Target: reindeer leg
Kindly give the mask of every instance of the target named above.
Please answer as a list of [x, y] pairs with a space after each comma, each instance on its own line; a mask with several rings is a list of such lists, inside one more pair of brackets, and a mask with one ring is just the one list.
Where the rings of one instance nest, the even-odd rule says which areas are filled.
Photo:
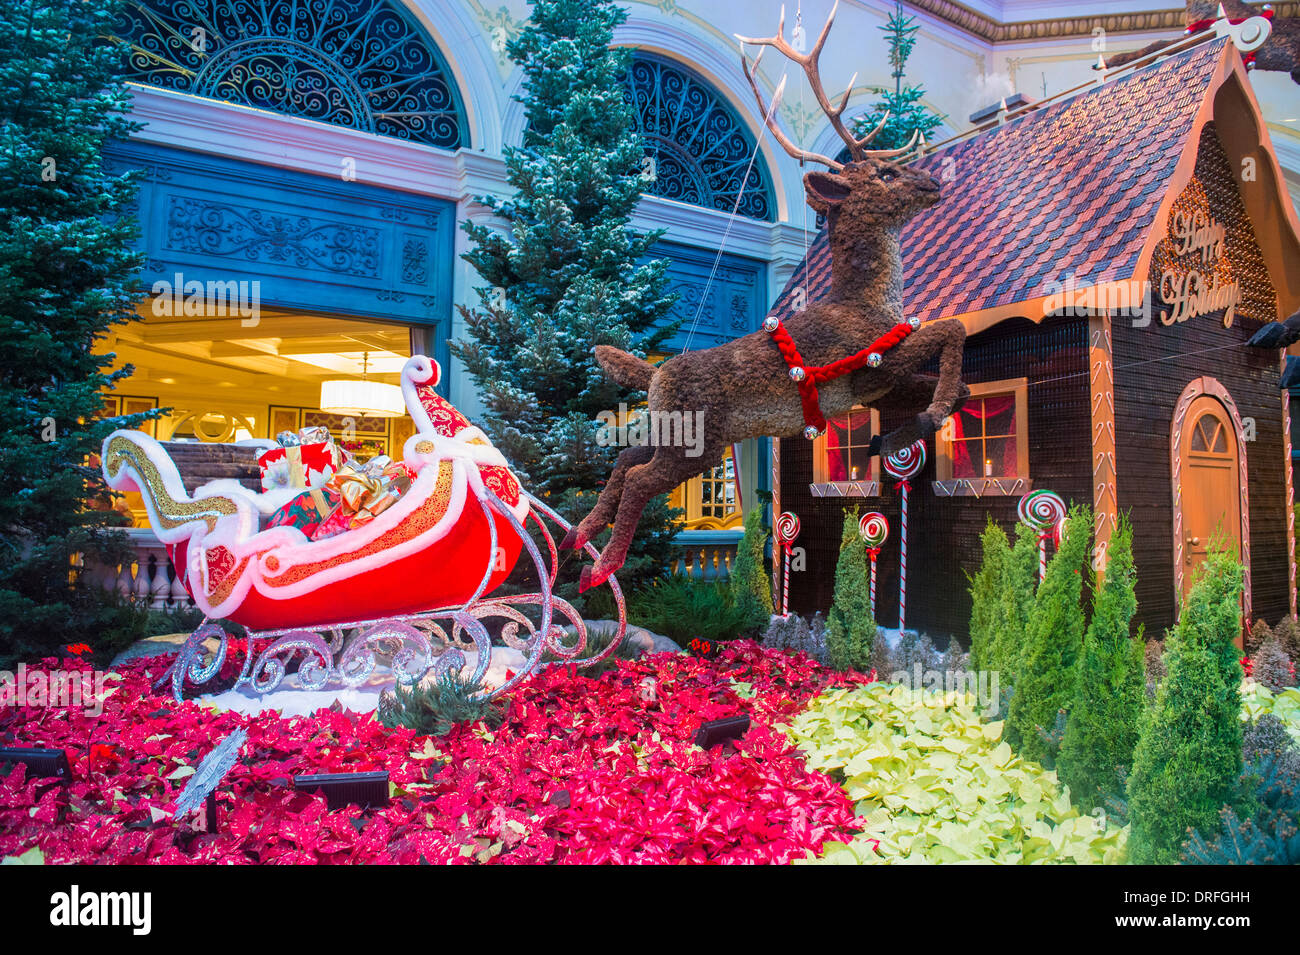
[[659, 446], [650, 462], [634, 466], [628, 471], [617, 509], [612, 536], [594, 565], [583, 568], [579, 585], [580, 593], [602, 583], [623, 565], [644, 508], [654, 496], [671, 491], [688, 478], [697, 475], [708, 468], [706, 461], [721, 460], [721, 452], [714, 456], [686, 459], [681, 447]]
[[[914, 421], [891, 432], [883, 437], [878, 449], [885, 453], [892, 453], [934, 433], [964, 398], [961, 371], [963, 348], [966, 336], [964, 327], [957, 321], [945, 320], [925, 325], [898, 347], [897, 360], [914, 362], [913, 367], [923, 364], [927, 358], [937, 352], [939, 356], [939, 374], [927, 409], [916, 415]], [[900, 388], [900, 399], [906, 393], [907, 382]]]
[[[873, 404], [882, 414], [895, 411], [910, 411], [932, 396], [938, 381], [932, 376], [915, 376], [906, 383], [898, 386]], [[890, 441], [890, 447], [894, 450], [908, 446], [923, 437], [914, 418], [889, 433], [873, 435], [867, 454], [874, 456], [883, 453], [883, 445], [886, 438]], [[970, 396], [970, 388], [962, 381], [950, 414], [955, 414]]]
[[630, 468], [650, 461], [656, 448], [649, 446], [634, 446], [625, 449], [619, 454], [617, 462], [597, 500], [596, 504], [581, 522], [570, 529], [559, 546], [561, 550], [568, 548], [579, 550], [590, 540], [602, 531], [606, 525], [612, 521], [617, 511], [627, 473]]

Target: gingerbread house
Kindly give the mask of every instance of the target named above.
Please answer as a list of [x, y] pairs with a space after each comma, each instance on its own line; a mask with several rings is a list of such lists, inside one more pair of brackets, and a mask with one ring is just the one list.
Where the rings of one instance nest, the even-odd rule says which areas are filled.
[[[1246, 570], [1245, 616], [1273, 621], [1296, 610], [1289, 396], [1280, 386], [1285, 355], [1248, 344], [1259, 329], [1300, 309], [1300, 231], [1240, 54], [1230, 40], [1219, 39], [1170, 55], [1061, 99], [1000, 117], [986, 129], [918, 159], [941, 181], [944, 199], [909, 222], [902, 235], [906, 315], [963, 322], [968, 333], [963, 376], [973, 396], [929, 443], [926, 469], [911, 482], [907, 627], [964, 636], [971, 608], [966, 575], [979, 565], [979, 536], [989, 517], [1011, 530], [1022, 495], [1043, 488], [1094, 509], [1097, 567], [1122, 513], [1134, 526], [1140, 621], [1151, 635], [1170, 625], [1206, 549], [1216, 538], [1240, 553]], [[898, 424], [865, 407], [836, 422], [816, 441], [790, 437], [779, 442], [773, 465], [776, 509], [800, 516], [807, 569], [790, 577], [791, 610], [804, 613], [829, 607], [845, 507], [884, 512], [895, 529], [880, 556], [877, 619], [887, 627], [897, 622], [899, 494], [867, 451], [871, 435]], [[792, 276], [774, 311], [783, 316], [830, 285], [829, 249], [824, 232]]]

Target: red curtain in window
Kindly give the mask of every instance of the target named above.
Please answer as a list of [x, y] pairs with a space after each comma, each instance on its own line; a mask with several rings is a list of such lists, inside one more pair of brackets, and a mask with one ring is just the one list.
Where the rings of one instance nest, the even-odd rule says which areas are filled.
[[826, 480], [832, 482], [848, 480], [847, 473], [847, 455], [841, 444], [841, 435], [848, 437], [848, 418], [830, 420], [826, 433]]
[[[961, 440], [964, 436], [963, 420], [965, 415], [981, 421], [1006, 413], [1014, 407], [1015, 395], [987, 397], [981, 401], [969, 403], [953, 416], [953, 476], [965, 477], [969, 476], [984, 477], [983, 461], [974, 462], [970, 461], [970, 449], [973, 443]], [[1018, 460], [1016, 440], [1004, 441], [1002, 474], [1008, 476], [1016, 475]]]

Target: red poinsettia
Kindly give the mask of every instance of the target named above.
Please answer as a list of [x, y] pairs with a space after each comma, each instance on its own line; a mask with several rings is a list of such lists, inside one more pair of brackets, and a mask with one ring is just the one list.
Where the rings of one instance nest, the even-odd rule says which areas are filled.
[[[12, 708], [0, 714], [0, 740], [66, 748], [73, 763], [71, 782], [27, 777], [21, 765], [0, 781], [0, 857], [39, 846], [50, 862], [321, 863], [787, 862], [860, 831], [852, 805], [835, 781], [809, 769], [775, 724], [798, 712], [827, 685], [871, 679], [830, 673], [808, 658], [738, 642], [708, 658], [666, 653], [623, 664], [594, 680], [559, 666], [535, 675], [514, 692], [505, 723], [492, 733], [480, 724], [459, 726], [444, 738], [420, 737], [407, 730], [384, 730], [371, 716], [323, 709], [309, 717], [217, 713], [152, 692], [161, 662], [142, 659], [122, 666], [120, 683], [97, 717], [72, 709], [50, 720], [48, 709]], [[194, 766], [219, 741], [241, 726], [249, 733], [245, 749], [219, 789], [220, 832], [198, 832], [169, 815]], [[384, 808], [328, 810], [322, 797], [295, 792], [290, 783], [295, 773], [387, 769], [394, 797]], [[704, 751], [691, 742], [702, 722], [745, 713], [752, 728], [732, 745]], [[239, 667], [228, 657], [226, 678]]]

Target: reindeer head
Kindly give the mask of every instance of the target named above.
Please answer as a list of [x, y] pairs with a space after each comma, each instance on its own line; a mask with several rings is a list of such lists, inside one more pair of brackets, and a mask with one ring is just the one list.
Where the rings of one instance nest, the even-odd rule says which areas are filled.
[[886, 226], [901, 225], [918, 212], [935, 204], [941, 196], [939, 182], [925, 171], [895, 164], [886, 160], [867, 158], [846, 165], [838, 172], [808, 172], [803, 179], [809, 205], [815, 210], [833, 219], [840, 213], [859, 221], [876, 222]]
[[[939, 183], [926, 172], [889, 161], [912, 151], [919, 140], [919, 131], [902, 149], [874, 150], [866, 148], [888, 120], [888, 113], [873, 130], [860, 137], [854, 136], [842, 119], [856, 76], [850, 79], [847, 90], [837, 107], [832, 105], [820, 81], [818, 60], [838, 8], [838, 0], [809, 53], [799, 53], [784, 39], [784, 6], [776, 36], [765, 38], [736, 37], [743, 43], [773, 48], [803, 68], [815, 98], [850, 151], [848, 164], [795, 147], [771, 118], [784, 90], [785, 79], [778, 86], [771, 111], [766, 107], [746, 57], [742, 54], [742, 67], [773, 138], [794, 158], [826, 165], [831, 172], [809, 172], [803, 179], [809, 203], [816, 211], [827, 215], [832, 223], [844, 212], [856, 221], [873, 222], [887, 226], [900, 224], [939, 200]], [[755, 69], [763, 53], [761, 49], [754, 62]]]

